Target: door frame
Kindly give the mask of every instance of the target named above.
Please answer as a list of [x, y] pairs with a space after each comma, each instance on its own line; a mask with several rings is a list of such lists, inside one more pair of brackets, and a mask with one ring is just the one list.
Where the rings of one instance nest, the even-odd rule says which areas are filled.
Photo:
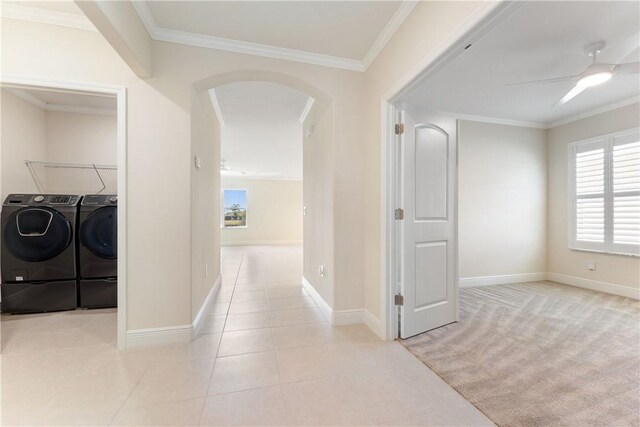
[[[494, 26], [501, 22], [519, 8], [523, 6], [525, 2], [510, 2], [503, 0], [486, 1], [453, 32], [445, 40], [441, 45], [420, 61], [417, 65], [382, 96], [381, 101], [381, 166], [381, 204], [380, 208], [382, 213], [380, 234], [381, 240], [380, 266], [382, 313], [382, 336], [387, 340], [393, 340], [399, 337], [398, 317], [399, 311], [393, 300], [400, 284], [393, 282], [398, 272], [398, 234], [394, 212], [397, 207], [395, 201], [397, 197], [398, 158], [394, 148], [396, 143], [395, 126], [402, 104], [413, 91], [444, 66], [463, 52], [467, 46], [478, 40]], [[457, 195], [454, 202], [457, 216]], [[456, 261], [456, 278], [458, 271], [458, 266]], [[457, 225], [455, 239], [457, 244]]]
[[117, 348], [123, 350], [126, 346], [127, 318], [128, 259], [127, 244], [128, 229], [127, 168], [127, 92], [125, 86], [108, 85], [70, 81], [52, 80], [16, 75], [3, 74], [0, 81], [0, 87], [16, 88], [35, 87], [63, 91], [74, 91], [115, 95], [117, 102], [117, 153], [118, 231], [117, 235], [118, 243], [118, 264], [117, 301], [118, 305], [117, 314]]

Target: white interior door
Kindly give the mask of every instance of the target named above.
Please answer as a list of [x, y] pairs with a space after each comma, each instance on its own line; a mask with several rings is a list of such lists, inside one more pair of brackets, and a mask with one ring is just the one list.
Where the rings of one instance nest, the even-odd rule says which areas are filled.
[[434, 114], [409, 107], [403, 111], [404, 132], [401, 136], [401, 190], [404, 213], [401, 222], [401, 292], [404, 304], [400, 306], [401, 325], [400, 336], [406, 338], [457, 321], [458, 317], [457, 236], [456, 202], [457, 198], [457, 124], [455, 119]]

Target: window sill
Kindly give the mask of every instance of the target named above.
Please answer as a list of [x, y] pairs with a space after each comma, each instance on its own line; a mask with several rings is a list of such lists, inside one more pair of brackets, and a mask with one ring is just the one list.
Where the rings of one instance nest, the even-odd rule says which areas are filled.
[[249, 227], [247, 226], [221, 226], [221, 229], [246, 229]]
[[591, 249], [575, 248], [569, 247], [569, 250], [579, 252], [598, 253], [596, 254], [611, 255], [628, 257], [639, 258], [640, 256], [639, 254], [626, 253], [616, 252], [604, 251]]

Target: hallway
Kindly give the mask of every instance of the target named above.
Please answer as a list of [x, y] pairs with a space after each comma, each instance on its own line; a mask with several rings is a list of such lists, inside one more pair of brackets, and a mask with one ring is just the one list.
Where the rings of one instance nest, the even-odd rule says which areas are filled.
[[[492, 425], [488, 419], [398, 343], [381, 341], [363, 325], [331, 326], [300, 284], [302, 253], [300, 246], [275, 246], [222, 247], [222, 286], [199, 337], [190, 343], [130, 349], [120, 352], [114, 348], [113, 329], [107, 339], [99, 340], [102, 329], [93, 329], [65, 320], [82, 315], [83, 324], [94, 325], [106, 315], [100, 311], [65, 312], [43, 315], [3, 316], [2, 393], [2, 425], [392, 425]], [[66, 325], [63, 342], [53, 338], [43, 339], [44, 322]], [[96, 338], [74, 340], [73, 333]]]
[[200, 425], [428, 425], [492, 425], [490, 421], [396, 342], [383, 342], [364, 325], [330, 326], [308, 293], [300, 286], [302, 252], [299, 246], [275, 246], [222, 247], [222, 285], [218, 299], [209, 318], [209, 333], [223, 332], [202, 415]]

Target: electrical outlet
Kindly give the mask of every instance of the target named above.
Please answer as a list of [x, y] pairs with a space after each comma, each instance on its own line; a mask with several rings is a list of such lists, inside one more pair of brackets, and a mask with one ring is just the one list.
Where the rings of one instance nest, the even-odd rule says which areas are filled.
[[324, 277], [325, 272], [324, 271], [324, 267], [325, 266], [321, 265], [319, 267], [319, 273], [320, 277]]
[[305, 205], [303, 208], [303, 216], [306, 216], [307, 214], [307, 208]]
[[208, 265], [205, 265], [205, 278], [209, 277], [208, 276]]
[[595, 271], [596, 269], [596, 262], [594, 261], [588, 261], [587, 264], [587, 269], [591, 271]]

